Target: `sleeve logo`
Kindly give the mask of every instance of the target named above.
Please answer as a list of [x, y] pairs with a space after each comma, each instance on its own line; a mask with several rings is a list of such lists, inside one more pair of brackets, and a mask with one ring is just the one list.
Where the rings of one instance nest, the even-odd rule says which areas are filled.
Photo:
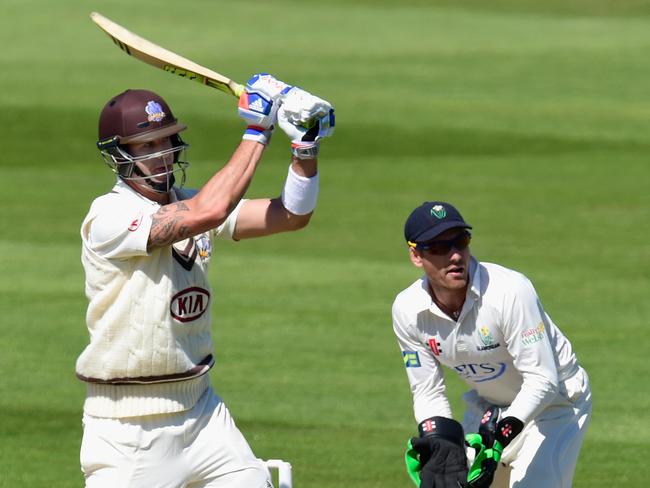
[[529, 346], [539, 342], [545, 337], [545, 327], [542, 321], [536, 327], [530, 328], [520, 333], [522, 344], [525, 346]]
[[402, 351], [404, 364], [406, 368], [413, 367], [420, 367], [421, 365], [419, 358], [419, 355], [417, 351]]

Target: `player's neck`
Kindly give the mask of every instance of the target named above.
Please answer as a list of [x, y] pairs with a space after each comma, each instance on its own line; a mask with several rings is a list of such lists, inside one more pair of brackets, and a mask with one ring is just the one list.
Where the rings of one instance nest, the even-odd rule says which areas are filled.
[[437, 287], [434, 288], [430, 282], [429, 284], [429, 292], [432, 298], [433, 302], [437, 305], [440, 310], [455, 321], [457, 321], [459, 317], [465, 300], [467, 287], [459, 289], [449, 289]]
[[129, 186], [138, 193], [142, 195], [146, 198], [155, 202], [161, 205], [165, 205], [171, 202], [170, 193], [172, 192], [158, 192], [146, 186], [146, 185], [129, 180], [122, 180]]

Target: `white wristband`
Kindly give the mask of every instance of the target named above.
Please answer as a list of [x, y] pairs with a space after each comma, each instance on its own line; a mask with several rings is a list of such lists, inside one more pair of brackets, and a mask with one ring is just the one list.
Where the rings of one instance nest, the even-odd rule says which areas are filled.
[[243, 140], [252, 140], [260, 143], [267, 146], [269, 142], [272, 135], [272, 128], [267, 128], [252, 126], [248, 126], [245, 131], [242, 137]]
[[305, 215], [315, 210], [319, 189], [319, 173], [311, 177], [307, 177], [301, 176], [294, 172], [290, 165], [284, 188], [281, 196], [283, 205], [288, 211], [296, 215]]

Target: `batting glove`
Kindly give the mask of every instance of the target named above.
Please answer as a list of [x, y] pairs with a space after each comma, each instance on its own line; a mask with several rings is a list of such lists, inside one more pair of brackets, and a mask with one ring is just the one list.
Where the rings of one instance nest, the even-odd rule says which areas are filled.
[[258, 73], [249, 79], [242, 94], [239, 99], [238, 114], [248, 124], [244, 134], [243, 139], [256, 141], [266, 145], [269, 141], [275, 124], [277, 120], [277, 112], [283, 98], [293, 87], [266, 73]]
[[489, 488], [492, 482], [504, 449], [523, 429], [524, 423], [515, 417], [509, 416], [497, 422], [499, 411], [498, 407], [492, 407], [484, 413], [478, 433], [466, 435], [466, 444], [476, 450], [475, 458], [468, 472], [467, 479], [469, 488]]
[[294, 87], [286, 95], [278, 112], [278, 123], [280, 127], [288, 136], [291, 141], [293, 155], [299, 159], [312, 159], [318, 156], [320, 140], [333, 134], [335, 123], [334, 109], [330, 103], [299, 88]]

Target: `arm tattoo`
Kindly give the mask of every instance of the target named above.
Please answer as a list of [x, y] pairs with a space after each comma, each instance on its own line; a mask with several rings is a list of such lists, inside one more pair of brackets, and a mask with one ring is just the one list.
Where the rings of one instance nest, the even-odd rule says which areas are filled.
[[148, 249], [167, 246], [175, 242], [180, 241], [192, 235], [190, 228], [185, 222], [187, 216], [190, 209], [183, 201], [162, 206], [152, 217], [152, 222], [148, 242]]

